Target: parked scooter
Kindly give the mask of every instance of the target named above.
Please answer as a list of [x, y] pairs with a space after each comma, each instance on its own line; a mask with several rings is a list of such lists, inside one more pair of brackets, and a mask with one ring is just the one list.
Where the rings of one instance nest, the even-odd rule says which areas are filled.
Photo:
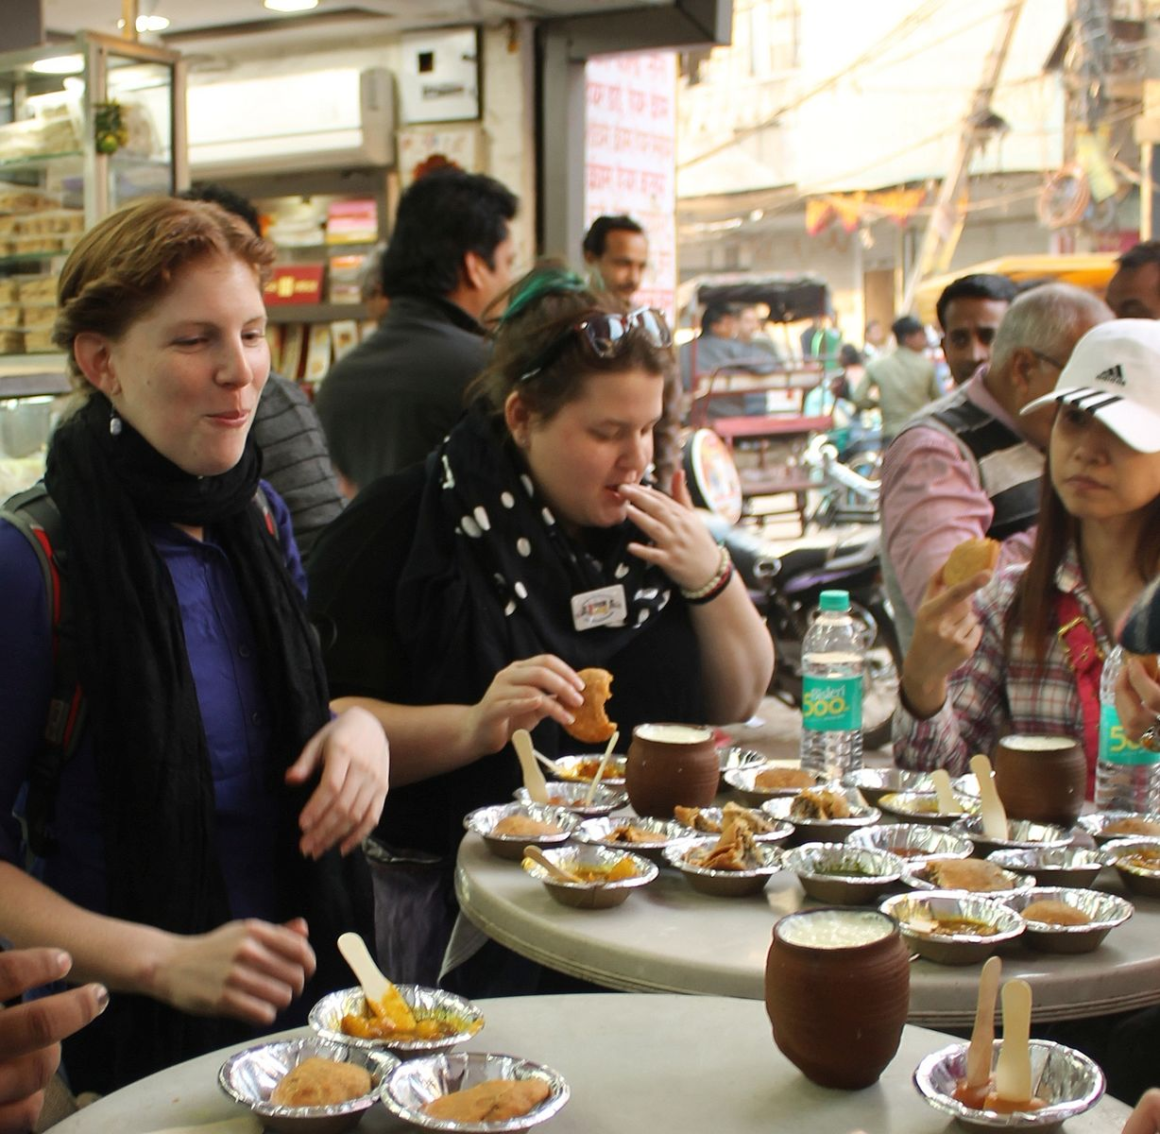
[[[829, 588], [849, 591], [853, 616], [862, 624], [866, 647], [863, 698], [864, 746], [874, 749], [889, 742], [898, 695], [901, 655], [890, 606], [881, 575], [878, 524], [864, 524], [850, 535], [827, 529], [775, 551], [757, 529], [739, 524], [740, 500], [732, 501], [723, 489], [732, 481], [721, 461], [725, 447], [694, 435], [686, 444], [685, 466], [693, 496], [714, 536], [729, 549], [736, 568], [767, 625], [775, 645], [776, 665], [768, 692], [791, 707], [800, 708], [802, 696], [801, 644], [819, 605], [820, 593]], [[712, 454], [712, 469], [697, 468], [691, 454]]]

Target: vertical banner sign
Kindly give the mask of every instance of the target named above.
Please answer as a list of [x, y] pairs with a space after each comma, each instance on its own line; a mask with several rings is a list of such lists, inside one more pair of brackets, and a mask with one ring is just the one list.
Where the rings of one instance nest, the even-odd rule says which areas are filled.
[[639, 52], [595, 57], [586, 63], [586, 162], [585, 227], [601, 214], [627, 214], [640, 223], [649, 236], [649, 266], [635, 302], [659, 307], [674, 319], [677, 276], [675, 216], [676, 192], [677, 71], [676, 56], [671, 52]]

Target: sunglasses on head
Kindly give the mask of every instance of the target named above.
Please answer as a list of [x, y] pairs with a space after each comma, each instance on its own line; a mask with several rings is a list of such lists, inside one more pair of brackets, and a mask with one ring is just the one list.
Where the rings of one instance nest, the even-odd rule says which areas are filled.
[[606, 312], [596, 312], [575, 323], [548, 345], [535, 360], [531, 367], [518, 378], [517, 385], [522, 385], [535, 377], [557, 357], [574, 335], [578, 337], [585, 350], [596, 360], [605, 361], [615, 358], [625, 349], [630, 332], [639, 331], [654, 348], [665, 348], [671, 345], [672, 337], [664, 313], [653, 307], [639, 307], [625, 314]]

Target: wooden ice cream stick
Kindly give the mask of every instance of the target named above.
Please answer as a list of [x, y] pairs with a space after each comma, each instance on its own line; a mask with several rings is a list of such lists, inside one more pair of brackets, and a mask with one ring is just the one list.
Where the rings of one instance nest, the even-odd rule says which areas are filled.
[[983, 833], [988, 839], [1005, 840], [1008, 836], [1008, 825], [1006, 813], [994, 783], [990, 760], [987, 756], [979, 754], [970, 758], [970, 766], [978, 781], [980, 794], [980, 809]]
[[995, 1011], [1002, 966], [1001, 958], [993, 956], [986, 961], [981, 972], [975, 1021], [968, 1050], [965, 1085], [967, 1091], [976, 1090], [984, 1093], [990, 1081], [995, 1031], [994, 1024]]
[[1028, 1104], [1033, 1097], [1029, 1039], [1031, 1008], [1031, 987], [1024, 980], [1010, 980], [1002, 989], [1003, 1037], [995, 1072], [995, 1093], [998, 1099], [1009, 1104]]
[[525, 787], [532, 802], [547, 805], [549, 797], [545, 778], [535, 759], [532, 740], [527, 730], [517, 728], [511, 739], [521, 766]]

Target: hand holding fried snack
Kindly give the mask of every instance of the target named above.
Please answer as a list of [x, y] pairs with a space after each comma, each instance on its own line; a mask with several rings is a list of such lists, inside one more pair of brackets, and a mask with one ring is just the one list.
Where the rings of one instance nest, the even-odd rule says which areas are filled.
[[951, 586], [971, 578], [984, 570], [992, 571], [997, 567], [1000, 551], [1000, 542], [987, 538], [965, 540], [954, 548], [940, 572], [944, 586]]
[[617, 726], [607, 717], [604, 706], [611, 694], [612, 675], [606, 670], [598, 668], [586, 668], [578, 671], [578, 676], [584, 681], [583, 704], [574, 713], [573, 724], [565, 726], [567, 732], [576, 739], [584, 743], [598, 743], [610, 740]]

